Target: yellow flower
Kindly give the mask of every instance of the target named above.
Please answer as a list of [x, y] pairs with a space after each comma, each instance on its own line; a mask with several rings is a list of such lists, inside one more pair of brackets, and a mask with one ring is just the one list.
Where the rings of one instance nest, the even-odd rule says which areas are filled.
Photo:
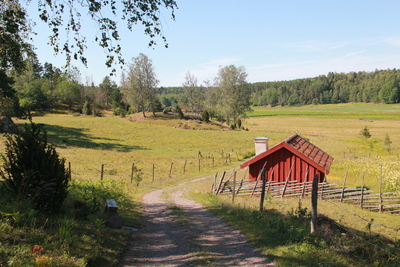
[[35, 266], [38, 267], [49, 267], [48, 263], [51, 258], [49, 257], [44, 256], [36, 258], [35, 259]]

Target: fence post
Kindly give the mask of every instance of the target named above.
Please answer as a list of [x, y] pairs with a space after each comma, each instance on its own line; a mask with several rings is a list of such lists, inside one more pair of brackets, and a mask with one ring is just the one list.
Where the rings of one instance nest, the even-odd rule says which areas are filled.
[[71, 162], [69, 162], [68, 165], [69, 179], [70, 182], [72, 180], [71, 169]]
[[311, 222], [311, 233], [312, 233], [316, 232], [317, 228], [317, 210], [318, 192], [318, 185], [319, 175], [317, 174], [315, 174], [312, 186], [312, 195], [311, 199], [312, 203]]
[[168, 176], [167, 178], [170, 178], [171, 176], [172, 169], [173, 165], [173, 162], [171, 162], [171, 163]]
[[383, 206], [382, 191], [382, 164], [381, 162], [380, 169], [380, 182], [379, 186], [380, 194], [379, 193], [380, 199], [379, 212], [382, 212], [383, 210]]
[[236, 172], [235, 170], [234, 175], [232, 190], [232, 203], [234, 203], [235, 198], [235, 194], [236, 188], [235, 190], [236, 178]]
[[362, 181], [361, 192], [360, 207], [361, 208], [363, 208], [363, 204], [364, 190], [364, 169], [362, 172]]
[[131, 176], [131, 185], [133, 182], [134, 172], [135, 168], [134, 163], [132, 163]]
[[308, 175], [309, 165], [307, 165], [305, 177], [303, 185], [301, 194], [300, 198], [303, 198], [304, 196], [305, 190], [308, 180]]
[[265, 196], [266, 179], [266, 170], [265, 167], [262, 171], [262, 175], [261, 173], [262, 179], [262, 187], [260, 203], [260, 212], [263, 211], [264, 200]]
[[269, 182], [268, 180], [268, 185], [266, 191], [268, 193], [269, 193], [270, 185], [272, 184], [274, 171], [275, 167], [273, 167], [271, 172]]
[[201, 160], [199, 157], [198, 162], [198, 171], [201, 172]]
[[219, 185], [216, 191], [215, 190], [215, 195], [218, 195], [219, 191], [223, 181], [224, 177], [226, 173], [225, 170], [222, 175], [221, 179], [219, 183]]
[[292, 163], [292, 164], [285, 182], [284, 187], [282, 191], [281, 198], [283, 198], [286, 191], [287, 187], [291, 174], [295, 161], [294, 159]]
[[184, 165], [183, 169], [183, 173], [184, 175], [186, 171], [186, 167], [187, 161], [186, 159]]
[[238, 187], [236, 194], [238, 195], [241, 188], [242, 188], [243, 182], [245, 178], [248, 171], [249, 167], [247, 166], [245, 171], [243, 175], [243, 177], [241, 181], [239, 186]]
[[100, 174], [101, 181], [103, 181], [104, 169], [104, 164], [102, 164], [101, 167], [101, 176]]
[[343, 202], [345, 187], [346, 182], [348, 173], [348, 165], [346, 168], [346, 172], [343, 185], [342, 190], [340, 202]]
[[212, 190], [211, 191], [215, 194], [216, 183], [218, 172], [214, 175], [214, 182], [212, 186]]
[[154, 182], [155, 178], [155, 167], [153, 162], [152, 167], [152, 182]]

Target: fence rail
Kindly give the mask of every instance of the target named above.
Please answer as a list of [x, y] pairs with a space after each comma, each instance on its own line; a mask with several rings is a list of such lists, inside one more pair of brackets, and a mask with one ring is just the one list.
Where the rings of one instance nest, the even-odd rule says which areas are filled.
[[[400, 196], [391, 192], [381, 193], [376, 193], [372, 190], [369, 190], [364, 187], [341, 187], [333, 184], [323, 183], [318, 184], [318, 197], [323, 200], [344, 202], [353, 204], [365, 209], [382, 212], [399, 213], [400, 215]], [[312, 181], [300, 183], [296, 181], [290, 181], [286, 182], [265, 182], [265, 189], [266, 193], [273, 197], [310, 197], [312, 190]], [[262, 182], [258, 181], [254, 182], [241, 180], [237, 181], [232, 181], [230, 176], [226, 181], [223, 181], [225, 175], [223, 175], [217, 185], [213, 184], [213, 194], [227, 194], [259, 196], [262, 190]]]

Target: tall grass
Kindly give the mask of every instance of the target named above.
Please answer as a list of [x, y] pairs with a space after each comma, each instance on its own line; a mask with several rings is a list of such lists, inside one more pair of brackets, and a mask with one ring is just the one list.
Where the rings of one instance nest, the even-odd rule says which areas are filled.
[[[44, 214], [32, 209], [30, 203], [22, 203], [15, 200], [3, 197], [0, 201], [0, 266], [95, 266], [112, 266], [116, 264], [121, 253], [125, 248], [129, 235], [126, 231], [104, 227], [104, 219], [103, 211], [105, 198], [113, 198], [118, 200], [123, 215], [126, 210], [132, 211], [137, 210], [139, 206], [128, 197], [130, 188], [120, 182], [107, 181], [99, 182], [88, 181], [84, 182], [74, 181], [71, 186], [71, 193], [68, 197], [60, 215]], [[138, 226], [139, 219], [125, 216], [124, 225]]]

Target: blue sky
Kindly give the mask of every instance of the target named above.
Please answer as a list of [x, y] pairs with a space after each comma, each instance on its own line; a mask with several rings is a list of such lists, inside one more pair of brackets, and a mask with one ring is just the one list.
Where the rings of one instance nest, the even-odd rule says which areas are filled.
[[[313, 77], [331, 72], [370, 71], [377, 69], [400, 68], [400, 0], [361, 0], [311, 1], [227, 0], [177, 0], [176, 21], [171, 20], [169, 11], [162, 12], [163, 32], [168, 41], [169, 48], [165, 48], [161, 39], [156, 39], [159, 44], [154, 49], [147, 46], [149, 39], [144, 35], [141, 27], [136, 27], [133, 32], [124, 29], [124, 25], [119, 23], [122, 49], [125, 61], [129, 63], [132, 58], [144, 53], [152, 60], [160, 86], [181, 86], [188, 71], [197, 77], [199, 85], [205, 80], [213, 80], [217, 75], [219, 67], [229, 65], [244, 66], [248, 74], [248, 82], [274, 81]], [[86, 53], [89, 63], [87, 69], [75, 62], [82, 75], [82, 82], [91, 80], [97, 85], [111, 71], [105, 65], [105, 52], [92, 41], [96, 32], [94, 22], [85, 19], [84, 33], [88, 39], [88, 49]], [[38, 33], [34, 40], [40, 62], [50, 62], [59, 67], [63, 65], [64, 56], [55, 57], [50, 47], [46, 45], [48, 32], [45, 25], [39, 22], [35, 28]], [[118, 84], [120, 80], [120, 70], [114, 79]]]

